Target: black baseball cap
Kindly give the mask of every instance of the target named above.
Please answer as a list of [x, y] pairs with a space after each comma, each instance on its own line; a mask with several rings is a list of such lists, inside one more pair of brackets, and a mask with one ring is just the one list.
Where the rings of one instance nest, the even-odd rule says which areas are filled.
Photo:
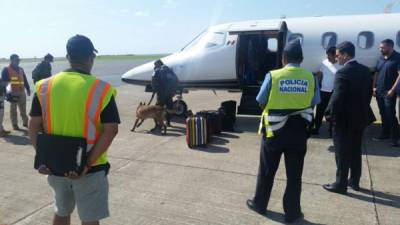
[[98, 53], [90, 39], [83, 35], [75, 35], [68, 40], [66, 47], [68, 55], [72, 57], [85, 57]]

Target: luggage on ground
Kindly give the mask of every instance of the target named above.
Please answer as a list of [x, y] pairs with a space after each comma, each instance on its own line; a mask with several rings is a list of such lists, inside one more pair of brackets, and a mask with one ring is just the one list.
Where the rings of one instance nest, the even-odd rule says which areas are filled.
[[201, 111], [197, 113], [196, 114], [196, 115], [204, 117], [206, 119], [207, 129], [208, 140], [210, 141], [211, 140], [211, 136], [218, 134], [220, 134], [222, 129], [222, 117], [219, 111], [213, 110], [209, 110], [205, 111]]
[[186, 140], [187, 144], [190, 148], [204, 146], [208, 143], [207, 132], [207, 123], [205, 118], [199, 115], [194, 116], [190, 117], [186, 120]]
[[234, 129], [234, 124], [236, 121], [236, 101], [226, 101], [221, 103], [221, 106], [218, 111], [221, 113], [222, 117], [222, 131], [233, 131]]

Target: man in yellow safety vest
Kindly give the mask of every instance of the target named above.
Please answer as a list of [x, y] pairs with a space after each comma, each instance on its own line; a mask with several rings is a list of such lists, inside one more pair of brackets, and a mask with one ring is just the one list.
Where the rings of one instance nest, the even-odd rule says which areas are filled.
[[[23, 121], [23, 126], [27, 128], [28, 122], [28, 117], [26, 113], [26, 93], [27, 93], [29, 97], [31, 93], [29, 84], [26, 77], [24, 70], [19, 66], [20, 60], [19, 56], [13, 53], [10, 57], [10, 62], [9, 66], [3, 69], [2, 74], [2, 81], [7, 83], [7, 94], [13, 98], [9, 100], [11, 104], [10, 109], [10, 116], [12, 124], [14, 130], [19, 130], [18, 121], [17, 107], [18, 107]], [[25, 94], [25, 89], [27, 90]]]
[[70, 216], [76, 204], [79, 216], [83, 225], [97, 225], [100, 220], [109, 216], [108, 203], [108, 183], [107, 176], [109, 167], [107, 151], [118, 131], [120, 120], [115, 100], [116, 90], [109, 84], [90, 74], [97, 51], [90, 40], [82, 35], [76, 35], [68, 40], [67, 47], [67, 58], [70, 63], [71, 68], [52, 77], [37, 82], [35, 86], [35, 95], [32, 102], [31, 117], [29, 125], [29, 135], [34, 147], [37, 148], [37, 136], [41, 132], [51, 135], [84, 138], [87, 144], [87, 153], [88, 159], [83, 173], [79, 176], [73, 171], [62, 176], [54, 176], [49, 169], [42, 165], [39, 169], [39, 173], [48, 174], [48, 181], [55, 194], [55, 213], [53, 225], [65, 225], [70, 224]]

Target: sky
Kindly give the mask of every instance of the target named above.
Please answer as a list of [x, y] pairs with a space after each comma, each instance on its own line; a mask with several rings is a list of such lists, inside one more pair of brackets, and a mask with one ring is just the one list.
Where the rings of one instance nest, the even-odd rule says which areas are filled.
[[0, 58], [7, 57], [14, 52], [22, 57], [41, 57], [47, 53], [51, 53], [55, 56], [65, 56], [66, 52], [65, 47], [68, 38], [76, 34], [82, 34], [90, 38], [101, 55], [128, 54], [153, 54], [177, 52], [197, 35], [212, 25], [236, 21], [279, 18], [283, 16], [290, 18], [297, 17], [383, 13], [386, 5], [392, 2], [397, 2], [392, 9], [392, 13], [400, 13], [400, 1], [382, 0], [282, 0], [276, 1], [270, 0], [160, 0], [49, 0], [0, 0], [0, 27], [2, 31], [0, 35]]

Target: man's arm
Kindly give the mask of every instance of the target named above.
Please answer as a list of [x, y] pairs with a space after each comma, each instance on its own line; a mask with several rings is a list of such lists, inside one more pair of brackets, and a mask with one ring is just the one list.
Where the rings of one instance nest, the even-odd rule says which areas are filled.
[[31, 118], [29, 122], [28, 132], [31, 142], [35, 149], [36, 149], [37, 137], [38, 133], [43, 131], [43, 124], [41, 107], [37, 95], [35, 94], [32, 100], [30, 113], [29, 114]]
[[342, 73], [337, 73], [335, 77], [334, 88], [333, 93], [328, 104], [327, 111], [326, 109], [326, 114], [336, 117], [344, 112], [344, 108], [345, 108], [344, 104], [344, 100], [346, 96], [347, 88], [347, 81]]
[[1, 75], [0, 86], [6, 87], [8, 84], [10, 80], [9, 79], [8, 72], [7, 68], [4, 68], [2, 71]]
[[390, 90], [388, 90], [387, 95], [387, 96], [392, 97], [395, 93], [395, 91], [400, 79], [400, 71], [398, 71], [398, 74], [396, 80]]
[[42, 129], [42, 117], [40, 116], [33, 116], [35, 117], [31, 117], [30, 122], [29, 120], [28, 134], [31, 142], [34, 148], [36, 149], [37, 145], [37, 137], [40, 131], [41, 133]]
[[315, 73], [315, 77], [316, 77], [318, 82], [321, 82], [323, 78], [323, 73], [320, 71], [319, 71]]
[[120, 122], [119, 114], [115, 99], [112, 97], [107, 105], [102, 112], [100, 116], [101, 118], [101, 122], [104, 126], [104, 131], [101, 135], [96, 143], [93, 147], [89, 154], [88, 161], [89, 165], [91, 165], [108, 149], [118, 132], [118, 125]]
[[397, 88], [399, 83], [400, 77], [400, 62], [398, 62], [397, 69], [397, 77], [395, 82], [392, 87], [388, 92], [387, 95], [391, 97], [392, 96], [396, 94], [396, 86]]
[[88, 163], [90, 166], [108, 149], [118, 132], [118, 123], [106, 123], [108, 124], [104, 124], [104, 130], [102, 134], [100, 136], [98, 140], [90, 152], [88, 159]]
[[266, 74], [265, 78], [258, 94], [256, 98], [257, 101], [263, 110], [268, 102], [270, 92], [271, 88], [272, 82], [271, 74], [269, 73], [267, 74]]
[[318, 81], [318, 77], [315, 77], [315, 83], [314, 94], [311, 104], [312, 108], [313, 107], [317, 105], [321, 102], [320, 89]]
[[28, 83], [26, 75], [24, 71], [24, 70], [21, 69], [23, 74], [24, 81], [24, 85], [27, 92], [28, 96], [30, 96], [31, 92], [29, 83]]

